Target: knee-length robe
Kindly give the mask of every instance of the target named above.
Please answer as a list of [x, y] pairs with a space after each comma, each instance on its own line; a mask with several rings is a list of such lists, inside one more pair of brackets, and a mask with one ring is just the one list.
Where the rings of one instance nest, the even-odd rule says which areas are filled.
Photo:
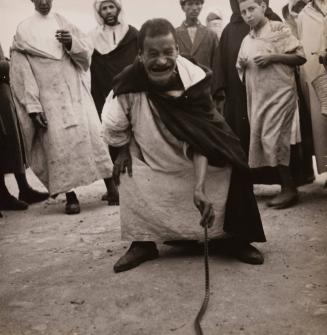
[[13, 99], [12, 98], [9, 83], [9, 62], [5, 58], [1, 56], [1, 45], [0, 48], [0, 64], [2, 71], [0, 71], [0, 174], [11, 173], [23, 173], [25, 170], [25, 160], [24, 149]]
[[[57, 58], [28, 44], [23, 38], [24, 33], [19, 25], [16, 33], [12, 52], [11, 83], [14, 98], [26, 145], [28, 162], [33, 171], [48, 189], [51, 195], [66, 192], [76, 187], [89, 184], [97, 180], [112, 176], [112, 164], [107, 147], [101, 137], [101, 126], [92, 97], [87, 85], [84, 81], [84, 75], [90, 64], [92, 48], [88, 44], [85, 36], [75, 27], [66, 21], [62, 16], [54, 14], [60, 28], [68, 30], [72, 33], [72, 47], [70, 51], [64, 51], [61, 58]], [[39, 113], [44, 112], [48, 121], [48, 130], [36, 130], [29, 116], [30, 113]]]
[[[123, 175], [120, 188], [121, 222], [122, 238], [126, 240], [160, 240], [201, 239], [203, 235], [202, 229], [199, 225], [199, 214], [193, 203], [194, 171], [193, 164], [186, 153], [189, 143], [178, 139], [162, 120], [162, 115], [152, 99], [145, 90], [139, 89], [143, 76], [127, 71], [127, 86], [132, 77], [133, 93], [120, 94], [115, 98], [113, 91], [108, 98], [103, 111], [103, 126], [104, 136], [108, 144], [119, 147], [132, 142], [133, 176]], [[209, 233], [211, 238], [217, 237], [222, 234], [227, 214], [228, 200], [231, 188], [231, 164], [223, 168], [209, 166], [206, 183], [206, 192], [214, 207], [216, 214], [216, 220]], [[248, 194], [239, 192], [240, 200], [238, 209], [240, 214], [230, 227], [239, 237], [253, 241], [265, 241], [260, 218], [253, 196], [249, 202]], [[180, 75], [186, 90], [195, 85], [205, 77], [204, 71], [183, 58], [179, 57], [177, 62]], [[235, 145], [234, 136], [227, 127], [222, 131], [224, 140], [231, 142], [223, 144], [228, 148]], [[191, 138], [194, 134], [189, 126], [185, 130]], [[234, 186], [238, 186], [242, 182], [234, 180]], [[234, 159], [242, 162], [243, 152], [240, 157]], [[244, 207], [250, 216], [244, 215]], [[223, 128], [224, 122], [222, 118], [220, 123]], [[201, 87], [196, 94], [201, 94]], [[186, 121], [182, 116], [180, 122]], [[238, 213], [235, 207], [233, 214]], [[212, 142], [216, 134], [212, 134]]]
[[[239, 70], [240, 77], [245, 79], [247, 95], [247, 109], [250, 126], [249, 164], [251, 168], [286, 166], [290, 166], [292, 134], [292, 128], [298, 100], [296, 83], [294, 72], [294, 68], [281, 64], [272, 64], [264, 68], [259, 67], [255, 64], [253, 59], [257, 56], [261, 55], [294, 53], [304, 56], [300, 43], [292, 34], [289, 28], [282, 23], [268, 20], [264, 27], [261, 29], [257, 37], [252, 30], [244, 39], [240, 49], [236, 66]], [[242, 59], [248, 60], [246, 68], [242, 67], [241, 62]]]
[[324, 39], [324, 22], [326, 19], [321, 12], [317, 10], [315, 6], [310, 2], [300, 13], [297, 20], [299, 37], [302, 43], [307, 61], [301, 68], [301, 78], [304, 90], [306, 100], [310, 109], [311, 114], [314, 145], [314, 150], [317, 164], [317, 168], [319, 173], [327, 172], [327, 118], [321, 114], [320, 104], [311, 82], [326, 71], [323, 65], [319, 64], [318, 55], [321, 52], [326, 48], [326, 42]]

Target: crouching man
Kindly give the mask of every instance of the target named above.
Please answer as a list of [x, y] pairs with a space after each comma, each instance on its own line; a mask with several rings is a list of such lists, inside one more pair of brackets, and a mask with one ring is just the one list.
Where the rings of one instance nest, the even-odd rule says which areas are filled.
[[[115, 272], [125, 271], [135, 267], [143, 262], [157, 258], [159, 254], [155, 242], [163, 241], [200, 240], [203, 235], [202, 225], [208, 224], [210, 239], [215, 240], [224, 234], [228, 234], [232, 253], [239, 259], [250, 264], [263, 264], [263, 257], [257, 249], [250, 245], [251, 242], [265, 242], [265, 236], [249, 176], [246, 158], [238, 139], [215, 109], [210, 93], [211, 73], [179, 55], [175, 29], [169, 22], [163, 19], [154, 19], [146, 22], [142, 27], [139, 34], [139, 58], [115, 78], [113, 88], [105, 104], [102, 116], [104, 137], [108, 144], [119, 148], [119, 154], [115, 162], [114, 177], [120, 185], [121, 203], [121, 221], [122, 239], [132, 241], [130, 248], [113, 267]], [[201, 220], [199, 220], [196, 208], [201, 212]], [[119, 175], [127, 170], [128, 173]]]

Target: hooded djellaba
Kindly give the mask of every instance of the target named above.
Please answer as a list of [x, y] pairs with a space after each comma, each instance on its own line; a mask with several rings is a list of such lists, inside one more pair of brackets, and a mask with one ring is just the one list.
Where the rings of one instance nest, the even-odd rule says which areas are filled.
[[[231, 17], [230, 21], [224, 29], [221, 36], [218, 55], [214, 69], [215, 84], [214, 93], [216, 100], [225, 98], [224, 115], [227, 122], [240, 139], [242, 147], [247, 154], [249, 152], [250, 136], [250, 128], [248, 120], [246, 90], [245, 86], [241, 81], [239, 77], [235, 66], [241, 44], [244, 38], [249, 32], [249, 26], [244, 22], [240, 13], [238, 0], [230, 0], [231, 9], [233, 13]], [[309, 116], [303, 103], [303, 97], [298, 84], [299, 98], [300, 127], [302, 142], [291, 146], [291, 167], [293, 178], [299, 186], [313, 181], [312, 155], [311, 132], [307, 125], [311, 123], [307, 120]], [[252, 171], [255, 183], [260, 184], [279, 184], [280, 182], [275, 169], [269, 167], [265, 168], [256, 169]], [[282, 21], [280, 17], [268, 7], [265, 14], [269, 20], [276, 21]], [[269, 1], [265, 0], [267, 6], [269, 6]]]
[[[124, 11], [121, 0], [95, 0], [93, 7], [98, 25], [90, 34], [94, 49], [91, 66], [91, 91], [100, 119], [103, 106], [108, 95], [112, 88], [112, 79], [118, 74], [128, 65], [134, 62], [136, 56], [138, 51], [137, 42], [138, 31], [133, 27], [129, 25], [125, 22], [125, 18]], [[118, 10], [117, 24], [112, 26], [107, 24], [100, 14], [101, 6], [105, 3], [111, 3], [115, 5]]]

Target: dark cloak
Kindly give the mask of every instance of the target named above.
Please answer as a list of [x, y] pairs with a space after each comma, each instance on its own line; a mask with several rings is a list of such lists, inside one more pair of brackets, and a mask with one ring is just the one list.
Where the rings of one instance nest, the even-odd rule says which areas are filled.
[[9, 84], [9, 62], [5, 60], [0, 61], [0, 174], [11, 173], [24, 173], [26, 160], [25, 157], [23, 143], [16, 112], [15, 106], [13, 101]]
[[131, 93], [146, 92], [148, 97], [155, 106], [161, 120], [170, 132], [179, 140], [188, 143], [192, 151], [197, 152], [207, 157], [210, 165], [217, 166], [223, 166], [228, 163], [233, 167], [230, 187], [226, 207], [224, 230], [234, 236], [250, 242], [265, 242], [265, 237], [259, 212], [254, 194], [246, 156], [237, 137], [227, 124], [222, 116], [216, 110], [211, 95], [211, 73], [208, 69], [206, 77], [200, 82], [187, 90], [179, 97], [169, 97], [160, 93], [149, 82], [142, 64], [137, 61], [132, 65], [128, 67], [114, 79], [114, 96]]
[[[215, 80], [214, 96], [221, 96], [224, 91], [225, 99], [224, 116], [227, 122], [240, 139], [244, 151], [248, 154], [250, 142], [250, 129], [247, 112], [247, 101], [245, 85], [241, 81], [235, 66], [242, 41], [249, 32], [249, 27], [243, 20], [239, 12], [234, 12], [231, 17], [230, 23], [224, 28], [220, 41], [218, 55], [216, 59], [215, 70], [214, 74]], [[311, 130], [307, 126], [310, 119], [310, 115], [305, 104], [298, 79], [297, 81], [300, 111], [300, 123], [301, 127], [302, 143], [297, 145], [291, 146], [291, 155], [290, 166], [294, 180], [297, 185], [303, 185], [314, 180], [314, 176], [312, 162], [312, 155], [313, 151], [312, 147]], [[279, 176], [275, 168], [267, 167], [252, 170], [254, 184], [280, 184]], [[271, 20], [282, 21], [277, 14], [276, 14], [268, 7], [266, 13], [267, 18]]]
[[100, 118], [105, 101], [109, 93], [112, 89], [113, 78], [127, 66], [133, 63], [137, 55], [138, 51], [137, 43], [138, 31], [130, 25], [127, 33], [115, 49], [107, 54], [102, 55], [95, 49], [92, 56], [91, 71], [91, 92]]

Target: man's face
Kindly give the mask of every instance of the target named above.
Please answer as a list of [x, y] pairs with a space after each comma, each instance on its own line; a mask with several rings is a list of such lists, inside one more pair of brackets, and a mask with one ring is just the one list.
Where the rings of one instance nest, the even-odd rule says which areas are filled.
[[253, 0], [247, 0], [240, 3], [240, 10], [242, 17], [247, 24], [252, 28], [256, 27], [259, 24], [264, 20], [265, 16], [266, 5], [263, 1], [261, 5], [260, 5]]
[[143, 51], [140, 55], [140, 59], [144, 65], [145, 70], [150, 81], [154, 84], [158, 86], [163, 86], [169, 82], [173, 75], [176, 67], [176, 61], [178, 54], [178, 49], [173, 35], [170, 32], [168, 35], [153, 37], [148, 37], [147, 35], [144, 41], [144, 46]]
[[51, 11], [52, 5], [52, 1], [54, 0], [32, 0], [33, 4], [34, 2], [35, 10], [38, 12], [42, 15], [47, 15]]
[[200, 13], [202, 9], [203, 5], [202, 1], [196, 0], [188, 0], [182, 8], [185, 13], [186, 17], [186, 19], [194, 20], [198, 19]]
[[118, 21], [118, 16], [120, 11], [114, 3], [110, 1], [106, 1], [101, 4], [99, 11], [100, 16], [102, 17], [106, 25], [113, 26], [117, 25]]

